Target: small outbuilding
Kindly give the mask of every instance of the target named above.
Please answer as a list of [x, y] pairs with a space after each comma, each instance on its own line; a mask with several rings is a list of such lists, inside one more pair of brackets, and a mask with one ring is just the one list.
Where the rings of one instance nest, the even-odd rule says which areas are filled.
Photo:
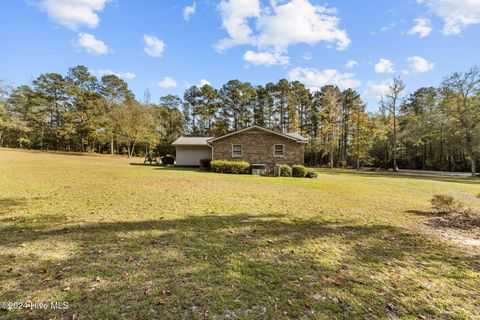
[[212, 150], [207, 141], [212, 137], [184, 137], [182, 136], [175, 141], [172, 145], [176, 147], [176, 165], [183, 166], [199, 166], [200, 159], [212, 159]]

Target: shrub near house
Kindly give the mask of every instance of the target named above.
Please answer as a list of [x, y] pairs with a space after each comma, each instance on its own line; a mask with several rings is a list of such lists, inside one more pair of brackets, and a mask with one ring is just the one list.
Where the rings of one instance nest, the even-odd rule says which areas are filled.
[[[239, 160], [238, 161], [220, 160], [214, 160], [209, 162], [211, 171], [216, 173], [237, 174], [249, 174], [251, 166], [248, 162]], [[317, 178], [317, 173], [313, 170], [307, 168], [301, 165], [295, 165], [291, 167], [285, 164], [280, 164], [282, 165], [278, 165], [279, 175], [284, 177]], [[206, 167], [206, 161], [205, 160], [201, 166]]]
[[249, 172], [250, 165], [248, 162], [244, 161], [236, 161], [218, 160], [214, 160], [210, 162], [211, 169], [212, 171], [217, 173], [238, 174], [248, 174]]
[[292, 167], [292, 176], [295, 177], [305, 177], [307, 173], [307, 169], [305, 166], [299, 165], [295, 165], [293, 166]]

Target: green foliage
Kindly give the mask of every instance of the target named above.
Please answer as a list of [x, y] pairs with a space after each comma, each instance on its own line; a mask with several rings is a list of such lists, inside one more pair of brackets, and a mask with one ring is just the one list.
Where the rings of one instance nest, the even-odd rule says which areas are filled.
[[113, 117], [115, 120], [116, 126], [116, 130], [118, 133], [118, 139], [127, 145], [128, 153], [129, 156], [133, 156], [135, 148], [140, 142], [145, 145], [154, 146], [158, 141], [158, 137], [155, 133], [155, 121], [151, 109], [141, 105], [138, 102], [131, 100], [119, 106], [114, 110]]
[[318, 176], [317, 172], [312, 169], [308, 169], [306, 174], [305, 177], [308, 178], [317, 178]]
[[285, 164], [281, 164], [278, 169], [280, 170], [280, 176], [285, 177], [291, 177], [292, 175], [292, 167], [289, 167], [291, 166]]
[[439, 213], [447, 214], [458, 213], [466, 215], [470, 215], [472, 210], [471, 208], [466, 205], [463, 201], [457, 199], [450, 195], [440, 194], [435, 194], [431, 200], [432, 207]]
[[302, 177], [302, 178], [306, 176], [307, 172], [307, 168], [305, 166], [299, 165], [293, 165], [292, 168], [292, 176], [295, 177]]
[[201, 167], [206, 168], [210, 168], [211, 166], [211, 161], [213, 160], [209, 159], [201, 159], [199, 162]]
[[213, 172], [219, 173], [236, 174], [245, 174], [249, 173], [250, 164], [248, 162], [244, 161], [236, 161], [218, 160], [214, 160], [209, 163]]
[[[217, 136], [255, 124], [281, 132], [297, 132], [309, 138], [305, 148], [305, 162], [309, 165], [351, 166], [357, 168], [367, 165], [377, 167], [391, 168], [395, 158], [401, 168], [436, 170], [463, 171], [473, 168], [480, 157], [480, 113], [478, 109], [480, 98], [480, 68], [476, 67], [467, 72], [457, 72], [447, 77], [440, 88], [420, 88], [408, 96], [403, 95], [404, 83], [397, 78], [380, 104], [380, 112], [368, 113], [359, 93], [352, 89], [340, 90], [337, 86], [327, 85], [312, 93], [301, 82], [284, 80], [257, 86], [237, 80], [229, 81], [218, 89], [209, 85], [188, 87], [182, 99], [170, 94], [161, 97], [158, 104], [151, 103], [148, 90], [142, 103], [137, 102], [127, 83], [115, 75], [105, 75], [98, 79], [84, 66], [77, 66], [69, 69], [66, 74], [42, 73], [29, 84], [7, 89], [0, 81], [0, 146], [56, 150], [110, 152], [125, 150], [131, 155], [141, 153], [146, 149], [154, 149], [161, 155], [174, 153], [172, 142], [181, 135], [198, 136]], [[135, 119], [135, 114], [140, 114], [144, 125]], [[143, 109], [140, 113], [135, 103]]]

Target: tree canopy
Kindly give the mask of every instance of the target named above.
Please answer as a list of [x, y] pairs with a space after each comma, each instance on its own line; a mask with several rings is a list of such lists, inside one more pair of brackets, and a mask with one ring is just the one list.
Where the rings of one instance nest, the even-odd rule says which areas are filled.
[[217, 89], [208, 84], [201, 87], [193, 86], [185, 90], [183, 97], [168, 95], [161, 97], [158, 103], [152, 103], [150, 92], [146, 91], [142, 102], [137, 101], [127, 83], [115, 75], [105, 75], [98, 79], [84, 66], [77, 66], [69, 69], [66, 75], [51, 73], [41, 74], [28, 85], [8, 89], [0, 83], [0, 146], [39, 149], [118, 153], [133, 155], [154, 149], [163, 154], [173, 154], [172, 142], [181, 135], [202, 136], [217, 136], [255, 124], [281, 132], [298, 132], [309, 138], [305, 158], [308, 165], [349, 166], [358, 168], [365, 165], [378, 167], [441, 170], [469, 170], [475, 175], [480, 152], [480, 69], [475, 67], [466, 72], [457, 72], [446, 77], [439, 88], [429, 87], [419, 88], [408, 95], [402, 79], [394, 79], [380, 104], [377, 112], [367, 112], [359, 93], [351, 89], [342, 90], [330, 84], [312, 92], [300, 82], [281, 79], [276, 83], [257, 85], [232, 79]]

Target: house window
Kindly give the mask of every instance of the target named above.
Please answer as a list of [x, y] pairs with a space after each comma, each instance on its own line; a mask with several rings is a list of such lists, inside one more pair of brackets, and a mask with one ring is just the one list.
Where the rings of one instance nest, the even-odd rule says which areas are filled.
[[232, 157], [242, 157], [243, 155], [243, 150], [242, 145], [232, 145]]
[[283, 157], [284, 155], [284, 145], [279, 144], [275, 144], [277, 145], [274, 145], [274, 156], [277, 157]]

